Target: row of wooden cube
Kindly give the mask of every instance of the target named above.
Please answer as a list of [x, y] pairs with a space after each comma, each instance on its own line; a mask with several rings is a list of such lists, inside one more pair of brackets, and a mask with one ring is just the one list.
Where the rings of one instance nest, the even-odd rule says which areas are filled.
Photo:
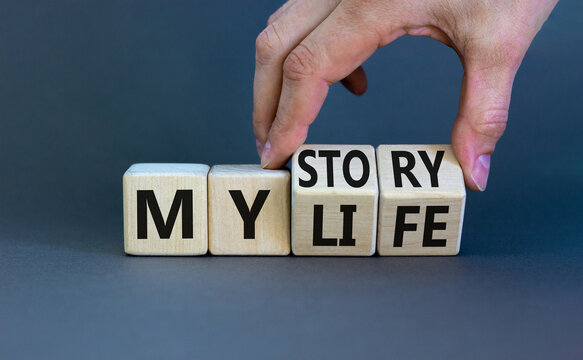
[[459, 252], [465, 202], [465, 190], [462, 172], [450, 145], [381, 145], [376, 149], [367, 145], [302, 145], [293, 156], [291, 177], [288, 170], [266, 170], [257, 165], [216, 165], [209, 170], [209, 166], [198, 164], [134, 164], [123, 174], [125, 253], [137, 255], [203, 255], [209, 250], [212, 255], [287, 255], [292, 251], [296, 255], [335, 256], [370, 256], [377, 251], [381, 255], [455, 255]]

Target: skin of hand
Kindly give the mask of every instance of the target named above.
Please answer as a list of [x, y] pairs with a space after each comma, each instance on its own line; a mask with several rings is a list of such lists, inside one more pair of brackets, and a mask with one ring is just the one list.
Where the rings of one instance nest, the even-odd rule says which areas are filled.
[[426, 36], [439, 41], [454, 49], [460, 58], [464, 71], [457, 117], [453, 126], [451, 142], [464, 173], [466, 186], [473, 191], [482, 191], [486, 188], [490, 165], [490, 157], [506, 127], [512, 87], [515, 75], [530, 44], [558, 1], [553, 0], [289, 0], [269, 18], [267, 26], [256, 39], [256, 67], [254, 81], [254, 100], [253, 123], [257, 148], [263, 167], [273, 169], [283, 166], [296, 149], [306, 140], [309, 126], [315, 119], [326, 97], [330, 85], [339, 81], [352, 93], [360, 95], [366, 91], [367, 83], [365, 74], [360, 65], [379, 48], [387, 45], [403, 35]]

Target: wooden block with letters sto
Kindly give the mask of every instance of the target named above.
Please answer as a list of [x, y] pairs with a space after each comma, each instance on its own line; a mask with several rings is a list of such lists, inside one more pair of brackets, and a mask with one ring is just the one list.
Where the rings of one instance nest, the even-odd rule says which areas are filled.
[[375, 252], [378, 193], [375, 152], [371, 145], [303, 145], [292, 155], [292, 250], [295, 255], [348, 256], [370, 256]]
[[462, 170], [450, 145], [380, 145], [376, 151], [380, 191], [378, 233], [377, 247], [379, 255], [411, 255], [415, 256], [432, 255], [457, 255], [460, 247], [466, 193]]
[[217, 165], [212, 167], [208, 178], [209, 194], [209, 249], [212, 255], [288, 255], [290, 251], [290, 175], [288, 170], [269, 170], [263, 169], [258, 165]]
[[206, 253], [208, 248], [207, 225], [207, 176], [210, 166], [199, 164], [166, 164], [133, 164], [126, 172], [123, 177], [124, 225], [124, 240], [126, 253], [136, 255], [202, 255]]

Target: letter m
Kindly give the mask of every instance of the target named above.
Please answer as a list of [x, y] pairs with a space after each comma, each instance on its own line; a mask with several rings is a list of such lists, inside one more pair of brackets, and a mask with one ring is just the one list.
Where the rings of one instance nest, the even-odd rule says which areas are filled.
[[148, 221], [147, 209], [149, 208], [156, 228], [161, 239], [169, 239], [176, 221], [180, 207], [182, 206], [182, 238], [193, 238], [193, 190], [177, 190], [176, 192], [166, 221], [163, 219], [162, 214], [153, 190], [137, 190], [137, 227], [138, 239], [148, 239], [148, 233], [147, 225]]

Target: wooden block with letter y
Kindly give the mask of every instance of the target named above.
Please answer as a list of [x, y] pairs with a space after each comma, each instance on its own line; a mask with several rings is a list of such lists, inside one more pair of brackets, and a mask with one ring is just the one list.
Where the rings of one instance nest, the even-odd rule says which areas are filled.
[[370, 256], [375, 252], [378, 190], [374, 147], [367, 145], [303, 145], [294, 153], [292, 161], [292, 250], [295, 255], [319, 255]]
[[209, 249], [212, 255], [288, 255], [290, 251], [290, 175], [288, 170], [266, 170], [257, 165], [217, 165], [212, 167], [209, 176]]
[[125, 252], [134, 255], [201, 255], [206, 253], [208, 248], [207, 225], [207, 177], [209, 166], [200, 164], [134, 164], [126, 172], [123, 177], [124, 223]]
[[450, 145], [381, 145], [376, 150], [380, 192], [378, 234], [377, 248], [380, 255], [455, 255], [459, 252], [466, 195], [462, 170]]

